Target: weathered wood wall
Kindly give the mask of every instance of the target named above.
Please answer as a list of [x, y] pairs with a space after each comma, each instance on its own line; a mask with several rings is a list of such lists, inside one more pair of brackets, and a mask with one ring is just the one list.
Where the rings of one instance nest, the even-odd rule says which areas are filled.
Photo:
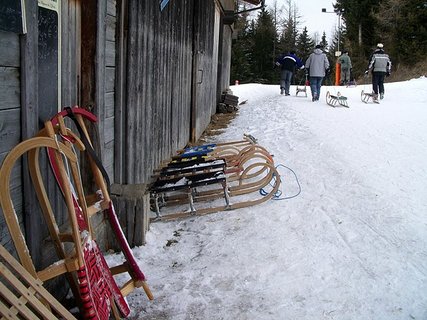
[[[82, 105], [97, 115], [100, 122], [92, 129], [99, 141], [95, 146], [100, 153], [112, 183], [127, 186], [118, 190], [125, 192], [133, 185], [137, 188], [138, 197], [144, 192], [142, 185], [150, 181], [153, 170], [164, 160], [191, 141], [196, 141], [209, 123], [222, 90], [228, 87], [231, 37], [231, 27], [221, 25], [221, 12], [225, 4], [232, 6], [233, 0], [190, 0], [170, 1], [162, 12], [157, 1], [122, 0], [95, 1], [73, 0], [62, 0], [60, 13], [61, 29], [60, 37], [61, 41], [60, 100], [62, 106]], [[38, 82], [38, 7], [36, 1], [26, 1], [27, 23], [28, 33], [24, 35], [0, 31], [0, 161], [19, 141], [33, 136], [42, 124], [38, 93], [39, 86], [50, 85]], [[53, 251], [45, 250], [46, 246], [40, 246], [47, 234], [27, 175], [21, 176], [21, 166], [14, 170], [13, 182], [15, 207], [24, 226], [31, 252], [39, 265], [48, 262]], [[56, 218], [60, 223], [65, 222], [66, 214], [61, 196], [52, 182], [48, 187], [54, 203]], [[136, 201], [135, 208], [147, 207], [147, 199], [135, 199], [135, 192], [128, 192], [132, 197], [125, 199], [126, 204]], [[98, 220], [101, 234], [98, 238], [102, 245], [105, 232], [102, 214]], [[0, 219], [1, 244], [8, 243], [4, 224]], [[143, 221], [135, 210], [132, 228], [138, 228], [139, 221]], [[53, 113], [57, 110], [55, 106], [49, 106]], [[117, 201], [118, 206], [124, 204]]]
[[[6, 155], [13, 147], [19, 143], [21, 136], [21, 105], [20, 96], [21, 92], [20, 87], [20, 46], [19, 35], [14, 33], [0, 31], [0, 163], [2, 163]], [[15, 197], [14, 199], [15, 209], [18, 213], [22, 212], [23, 201], [22, 196], [22, 191], [21, 166], [18, 165], [13, 171], [11, 179], [11, 185], [12, 193]], [[1, 243], [9, 248], [11, 246], [9, 233], [5, 224], [3, 214], [0, 214], [0, 231], [2, 236]], [[22, 215], [18, 215], [21, 223], [23, 219]]]
[[125, 146], [122, 154], [117, 156], [122, 157], [122, 181], [116, 182], [128, 184], [140, 184], [148, 181], [154, 169], [163, 160], [169, 157], [174, 151], [183, 146], [189, 141], [192, 73], [193, 31], [193, 0], [171, 1], [164, 10], [160, 11], [158, 2], [130, 0], [128, 10], [129, 16], [127, 50], [126, 103], [121, 109], [124, 115], [120, 140], [115, 142]]
[[213, 61], [217, 62], [218, 56], [214, 56], [214, 51], [217, 55], [218, 50], [214, 50], [214, 45], [218, 46], [218, 43], [214, 43], [215, 27], [220, 28], [214, 25], [216, 12], [215, 2], [205, 0], [205, 1], [195, 1], [194, 26], [195, 26], [194, 35], [194, 53], [193, 86], [193, 101], [191, 118], [192, 124], [191, 140], [196, 141], [201, 135], [211, 120], [211, 116], [215, 111], [216, 108], [217, 64], [213, 65]]

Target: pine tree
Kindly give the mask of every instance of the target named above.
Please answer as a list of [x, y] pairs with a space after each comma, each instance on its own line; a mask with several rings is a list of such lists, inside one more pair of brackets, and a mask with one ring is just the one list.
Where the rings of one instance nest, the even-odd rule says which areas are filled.
[[384, 43], [388, 53], [392, 56], [395, 63], [402, 62], [407, 65], [411, 65], [425, 58], [425, 54], [427, 51], [427, 28], [426, 24], [427, 18], [427, 5], [425, 0], [384, 0], [380, 6], [378, 12], [375, 16], [380, 31], [383, 36], [381, 41]]
[[308, 32], [307, 27], [304, 27], [303, 31], [300, 33], [297, 39], [296, 46], [296, 51], [298, 56], [304, 61], [306, 60], [312, 51], [315, 45], [313, 39], [312, 40], [308, 34]]
[[237, 38], [233, 41], [232, 45], [231, 62], [231, 70], [230, 77], [233, 85], [236, 79], [243, 83], [248, 82], [253, 78], [251, 67], [251, 47], [249, 44], [251, 40], [250, 23], [248, 19], [248, 14], [244, 15], [239, 15], [235, 23], [235, 32], [237, 32]]
[[324, 51], [327, 52], [328, 52], [329, 49], [325, 31], [324, 31], [322, 35], [322, 36], [321, 40], [319, 44], [322, 46]]
[[372, 50], [372, 48], [379, 40], [379, 36], [377, 33], [377, 28], [376, 21], [373, 14], [376, 11], [381, 0], [337, 0], [334, 10], [342, 12], [342, 18], [346, 24], [347, 36], [353, 49], [363, 52], [364, 56], [369, 56]]
[[264, 83], [270, 83], [275, 76], [274, 63], [275, 58], [273, 54], [277, 36], [273, 20], [272, 14], [263, 8], [259, 13], [256, 21], [254, 25], [253, 42], [252, 53], [253, 51], [253, 60], [251, 66], [254, 77], [254, 81]]

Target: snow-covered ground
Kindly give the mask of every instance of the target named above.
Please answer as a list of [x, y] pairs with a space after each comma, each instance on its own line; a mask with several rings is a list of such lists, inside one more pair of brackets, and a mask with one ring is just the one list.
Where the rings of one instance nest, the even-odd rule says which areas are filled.
[[[278, 319], [319, 320], [325, 319], [376, 320], [427, 319], [427, 78], [421, 78], [397, 83], [386, 83], [385, 99], [379, 105], [361, 103], [360, 90], [371, 91], [369, 84], [352, 88], [322, 87], [321, 100], [313, 103], [310, 97], [296, 97], [294, 86], [290, 96], [280, 96], [278, 85], [247, 84], [232, 87], [233, 93], [248, 102], [240, 107], [239, 114], [224, 133], [214, 139], [218, 141], [239, 140], [244, 133], [251, 134], [272, 153], [282, 178], [282, 196], [291, 196], [298, 191], [296, 178], [284, 165], [296, 172], [302, 191], [296, 198], [280, 201], [272, 200], [257, 206], [170, 222], [153, 223], [147, 237], [147, 244], [134, 250], [155, 297], [154, 301], [148, 301], [142, 289], [137, 290], [127, 297], [132, 310], [131, 319], [223, 319], [244, 320]], [[336, 94], [338, 88], [349, 100], [350, 108], [332, 108], [325, 103], [326, 91]], [[108, 256], [114, 260], [120, 256]]]

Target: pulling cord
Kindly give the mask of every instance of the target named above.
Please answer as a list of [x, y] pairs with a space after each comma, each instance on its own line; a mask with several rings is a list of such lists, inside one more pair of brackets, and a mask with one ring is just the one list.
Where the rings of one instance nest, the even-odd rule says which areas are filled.
[[[281, 167], [285, 168], [292, 172], [295, 178], [295, 180], [298, 186], [298, 192], [292, 196], [282, 197], [282, 192], [283, 191], [279, 190], [273, 195], [272, 200], [285, 200], [294, 198], [298, 196], [301, 192], [301, 186], [299, 182], [298, 178], [295, 172], [290, 168], [281, 164], [280, 164], [275, 167], [277, 170], [280, 166]], [[259, 191], [262, 196], [265, 196], [269, 194], [268, 192], [263, 189], [265, 188], [261, 188]], [[273, 185], [270, 181], [270, 186], [273, 187]], [[276, 177], [274, 175], [274, 180], [272, 181], [275, 181]]]

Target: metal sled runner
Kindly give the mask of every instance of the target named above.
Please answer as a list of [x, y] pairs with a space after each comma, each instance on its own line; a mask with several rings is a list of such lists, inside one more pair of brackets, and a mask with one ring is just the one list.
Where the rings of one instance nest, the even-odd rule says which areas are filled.
[[327, 104], [333, 107], [337, 107], [340, 106], [344, 107], [349, 108], [349, 106], [347, 100], [348, 100], [347, 97], [341, 95], [339, 91], [337, 94], [338, 95], [331, 95], [329, 91], [328, 91], [326, 95], [326, 100]]
[[[207, 146], [194, 147], [176, 156], [154, 176], [157, 180], [151, 186], [151, 199], [152, 209], [156, 215], [151, 221], [168, 220], [240, 208], [262, 203], [272, 198], [279, 188], [280, 178], [274, 166], [272, 157], [264, 147], [252, 145], [233, 146], [234, 149], [220, 150], [225, 152], [212, 152], [211, 147]], [[270, 183], [272, 190], [263, 197], [259, 197], [259, 190], [263, 188]], [[162, 212], [165, 207], [173, 207], [173, 212]], [[248, 197], [241, 197], [249, 194], [253, 199], [248, 200]]]
[[307, 86], [309, 83], [307, 77], [307, 75], [305, 75], [305, 79], [304, 86], [297, 85], [296, 90], [296, 95], [297, 97], [299, 93], [303, 93], [305, 96], [306, 98], [307, 96]]
[[379, 102], [376, 94], [374, 93], [367, 93], [362, 90], [361, 93], [361, 101], [365, 103], [365, 104], [370, 103], [370, 102], [379, 104]]

